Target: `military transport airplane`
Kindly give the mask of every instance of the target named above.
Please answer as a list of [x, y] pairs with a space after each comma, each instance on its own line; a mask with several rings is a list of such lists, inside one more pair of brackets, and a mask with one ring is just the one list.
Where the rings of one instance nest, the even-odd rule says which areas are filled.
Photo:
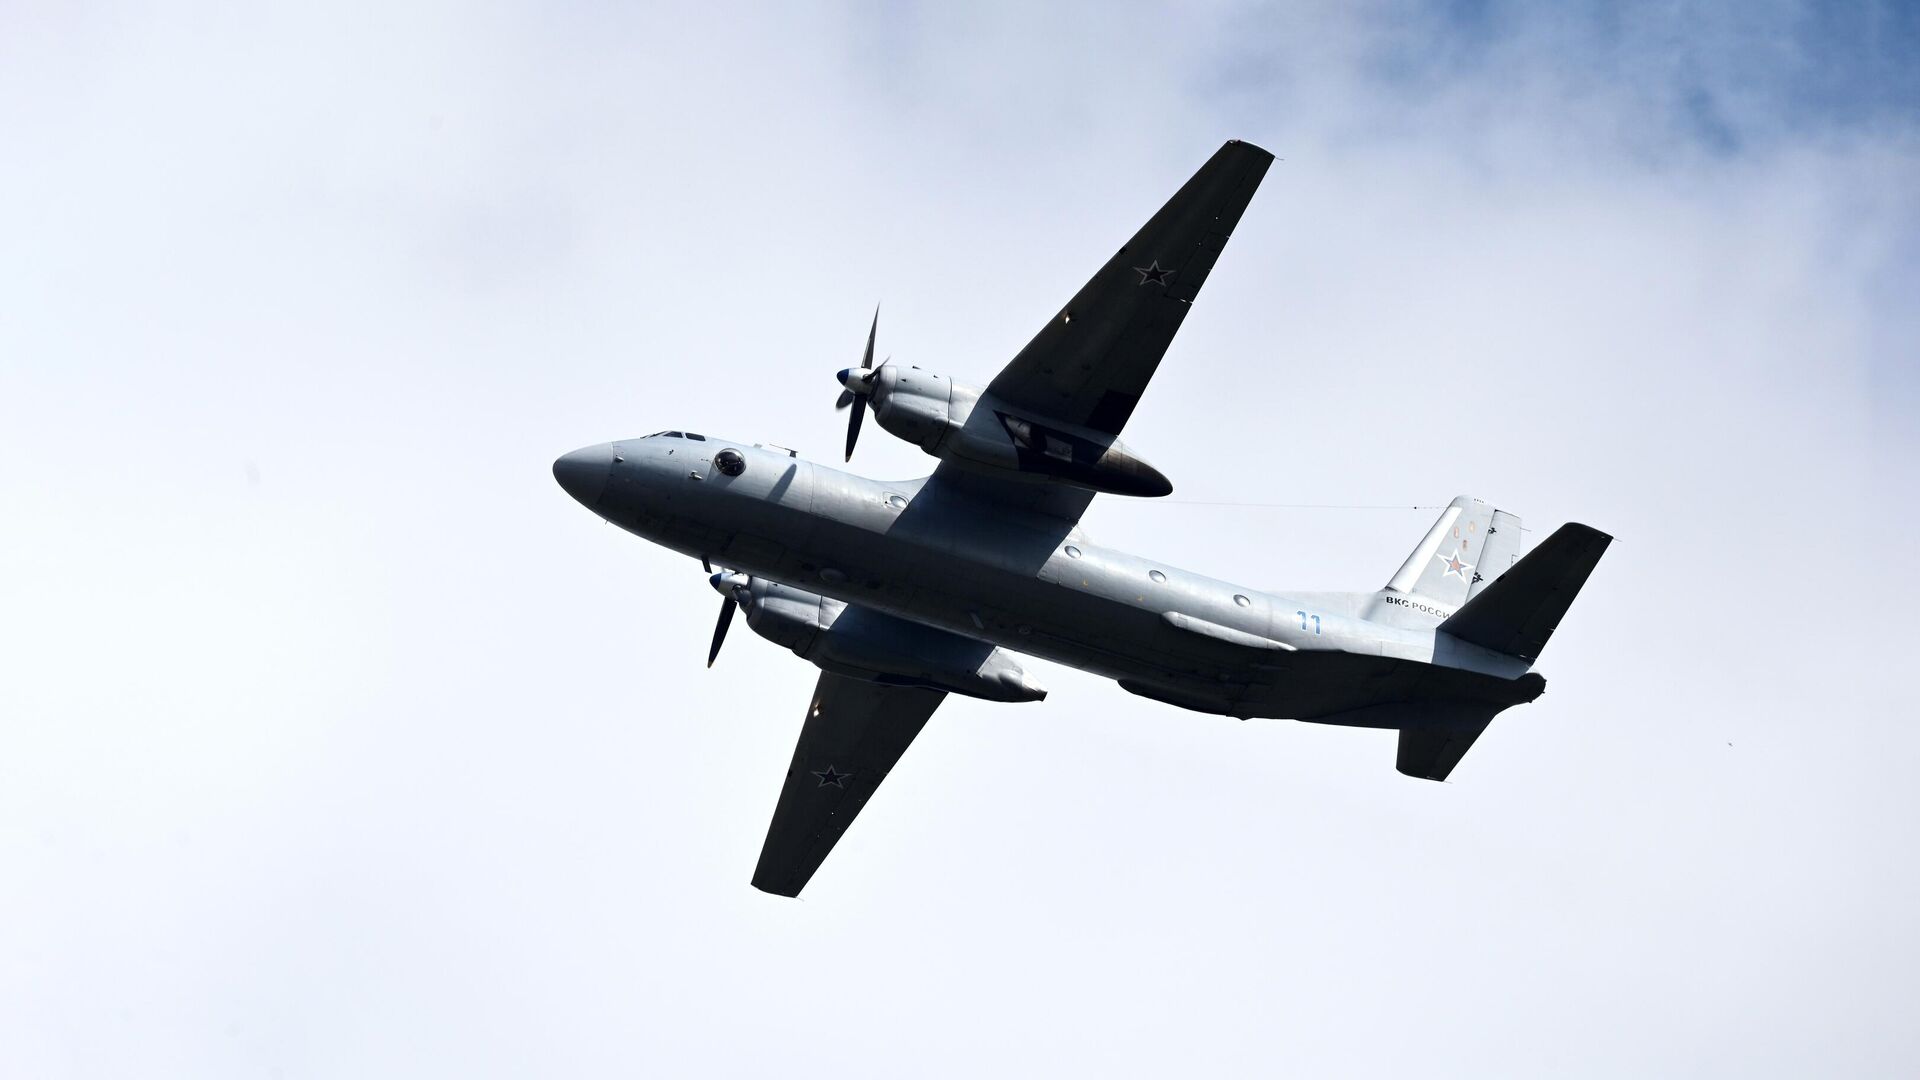
[[1398, 771], [1442, 781], [1498, 712], [1540, 696], [1545, 679], [1529, 670], [1612, 538], [1583, 524], [1567, 524], [1523, 556], [1519, 518], [1472, 498], [1455, 498], [1382, 590], [1357, 593], [1268, 593], [1098, 545], [1077, 524], [1095, 494], [1166, 496], [1170, 482], [1118, 438], [1273, 158], [1261, 148], [1229, 141], [1142, 227], [984, 389], [913, 365], [872, 364], [877, 313], [860, 367], [840, 371], [849, 460], [868, 409], [882, 428], [940, 460], [930, 477], [882, 483], [801, 459], [790, 450], [677, 430], [576, 450], [554, 462], [555, 478], [573, 498], [623, 529], [703, 562], [724, 600], [707, 662], [716, 657], [736, 608], [745, 608], [750, 628], [822, 668], [751, 883], [769, 893], [797, 896], [948, 693], [1004, 702], [1034, 702], [1047, 696], [1010, 653], [1031, 654], [1116, 680], [1126, 691], [1197, 712], [1398, 730]]

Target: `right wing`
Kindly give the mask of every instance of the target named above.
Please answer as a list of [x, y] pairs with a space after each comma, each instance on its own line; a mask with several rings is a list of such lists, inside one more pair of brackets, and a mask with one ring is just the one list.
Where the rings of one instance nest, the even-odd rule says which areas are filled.
[[755, 888], [781, 896], [797, 896], [944, 698], [945, 691], [906, 686], [891, 686], [824, 672], [819, 678], [752, 881]]

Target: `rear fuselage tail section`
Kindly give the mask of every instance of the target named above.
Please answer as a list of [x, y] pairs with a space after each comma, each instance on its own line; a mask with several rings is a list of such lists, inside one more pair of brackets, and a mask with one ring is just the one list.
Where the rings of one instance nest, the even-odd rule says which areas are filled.
[[1430, 628], [1450, 616], [1478, 592], [1500, 576], [1518, 558], [1521, 519], [1473, 498], [1461, 496], [1451, 502], [1385, 587], [1374, 596], [1367, 609], [1367, 618], [1390, 625]]

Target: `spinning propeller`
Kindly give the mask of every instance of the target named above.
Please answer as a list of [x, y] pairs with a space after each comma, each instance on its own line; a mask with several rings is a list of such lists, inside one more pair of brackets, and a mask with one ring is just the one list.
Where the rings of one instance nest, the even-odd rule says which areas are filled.
[[735, 613], [741, 602], [739, 593], [749, 587], [750, 579], [747, 575], [736, 572], [722, 571], [712, 575], [709, 580], [712, 587], [723, 596], [723, 605], [715, 629], [710, 648], [708, 667], [711, 668], [720, 650]]
[[[878, 309], [877, 305], [859, 368], [842, 369], [837, 376], [844, 388], [834, 407], [841, 410], [851, 407], [846, 445], [846, 458], [850, 461], [880, 370], [873, 365], [873, 358], [877, 331]], [[737, 610], [745, 600], [752, 581], [748, 575], [735, 571], [714, 572], [709, 560], [703, 557], [702, 566], [710, 572], [709, 584], [724, 597], [709, 650], [708, 667], [713, 667]]]
[[878, 371], [872, 361], [877, 330], [878, 305], [875, 314], [860, 367], [840, 370], [837, 377], [844, 388], [835, 405], [835, 409], [845, 409], [851, 405], [853, 410], [849, 417], [848, 432], [845, 451], [846, 460], [850, 461], [875, 384]]

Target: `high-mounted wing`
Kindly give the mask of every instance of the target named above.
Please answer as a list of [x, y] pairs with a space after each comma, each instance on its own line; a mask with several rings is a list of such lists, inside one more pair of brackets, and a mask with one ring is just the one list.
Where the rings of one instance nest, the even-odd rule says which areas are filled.
[[818, 681], [752, 881], [754, 887], [780, 896], [797, 896], [944, 698], [945, 692], [918, 687], [885, 685], [824, 672]]
[[1273, 158], [1266, 150], [1237, 140], [1228, 142], [1118, 251], [992, 382], [989, 392], [1028, 413], [1117, 435], [1127, 421]]

